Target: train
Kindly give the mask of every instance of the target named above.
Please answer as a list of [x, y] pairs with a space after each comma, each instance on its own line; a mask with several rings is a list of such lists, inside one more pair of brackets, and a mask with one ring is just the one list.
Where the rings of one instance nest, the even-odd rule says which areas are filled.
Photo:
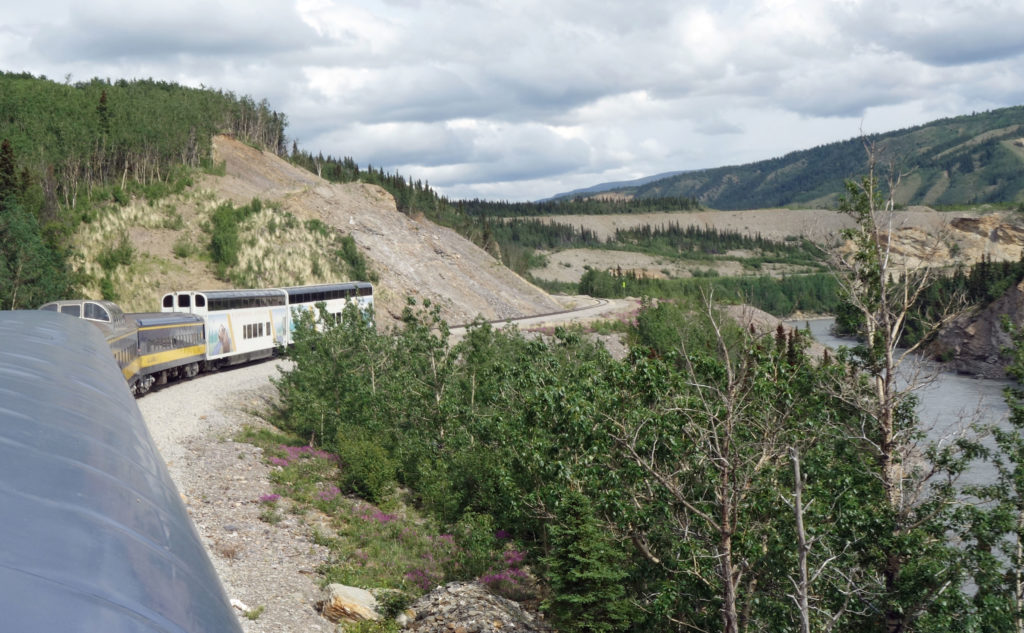
[[[242, 633], [243, 629], [136, 404], [109, 356], [110, 340], [89, 323], [48, 312], [0, 311], [0, 490], [4, 519], [0, 524], [0, 607], [3, 630], [33, 633], [60, 631], [101, 631], [105, 633]], [[81, 313], [113, 326], [120, 315], [105, 304], [78, 304]], [[116, 350], [129, 346], [122, 338]]]
[[313, 311], [319, 319], [318, 306], [322, 306], [328, 319], [340, 320], [346, 306], [355, 304], [363, 315], [373, 314], [373, 285], [367, 281], [350, 282], [260, 289], [196, 290], [173, 291], [163, 295], [159, 312], [125, 313], [114, 301], [81, 299], [53, 301], [40, 306], [40, 310], [57, 312], [90, 321], [102, 331], [121, 372], [133, 394], [142, 396], [153, 388], [178, 379], [189, 379], [203, 372], [273, 356], [281, 348], [290, 344], [296, 311]]

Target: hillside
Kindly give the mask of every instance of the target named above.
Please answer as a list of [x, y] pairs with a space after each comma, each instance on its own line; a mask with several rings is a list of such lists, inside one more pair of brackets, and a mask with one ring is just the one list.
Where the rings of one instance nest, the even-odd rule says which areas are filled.
[[749, 164], [690, 171], [642, 184], [608, 188], [598, 185], [592, 189], [615, 191], [639, 198], [694, 197], [704, 206], [719, 209], [752, 209], [785, 206], [834, 206], [846, 179], [856, 177], [865, 170], [865, 140], [874, 143], [879, 152], [880, 164], [894, 163], [904, 175], [896, 197], [901, 204], [937, 206], [1024, 201], [1024, 105], [987, 112], [944, 119], [911, 128], [832, 143]]
[[[217, 288], [226, 284], [216, 278], [210, 265], [197, 258], [184, 261], [173, 254], [171, 245], [184, 237], [195, 245], [209, 239], [198, 231], [204, 209], [226, 200], [241, 206], [258, 197], [267, 207], [280, 206], [279, 216], [291, 215], [301, 221], [319, 220], [331, 228], [351, 236], [377, 276], [378, 320], [400, 315], [407, 296], [440, 304], [443, 316], [451, 323], [465, 323], [480, 315], [489, 320], [556, 311], [562, 307], [547, 294], [521, 279], [479, 248], [452, 231], [421, 218], [411, 218], [398, 212], [392, 196], [377, 186], [358, 183], [332, 184], [271, 154], [224, 136], [214, 138], [214, 160], [224, 164], [224, 175], [203, 175], [191, 195], [201, 203], [179, 203], [176, 212], [185, 217], [181, 229], [133, 227], [127, 228], [139, 262], [150, 262], [146, 291], [153, 301], [164, 292], [184, 287]], [[276, 270], [268, 270], [265, 279], [269, 284], [310, 283], [316, 279], [274, 279]], [[130, 304], [146, 300], [143, 296], [126, 302], [134, 309], [145, 308]], [[271, 251], [285, 247], [271, 242]], [[263, 261], [271, 261], [273, 253], [262, 256]]]

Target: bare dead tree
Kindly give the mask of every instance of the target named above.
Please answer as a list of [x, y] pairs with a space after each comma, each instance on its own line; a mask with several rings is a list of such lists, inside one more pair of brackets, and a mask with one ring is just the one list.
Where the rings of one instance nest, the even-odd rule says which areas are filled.
[[[856, 221], [855, 227], [844, 232], [847, 244], [834, 252], [833, 263], [846, 301], [858, 317], [862, 343], [854, 357], [854, 370], [848, 380], [836, 386], [836, 394], [861, 411], [863, 423], [859, 440], [876, 459], [877, 471], [893, 528], [892, 543], [936, 516], [921, 516], [922, 503], [933, 493], [932, 485], [948, 473], [928, 459], [920, 441], [922, 434], [915, 415], [907, 413], [916, 391], [934, 379], [934, 370], [925, 369], [918, 353], [930, 336], [958, 315], [964, 302], [960, 299], [953, 301], [924, 325], [924, 335], [911, 344], [901, 348], [904, 332], [919, 300], [942, 272], [935, 267], [921, 265], [897, 251], [896, 193], [902, 176], [891, 163], [883, 181], [879, 181], [878, 148], [867, 142], [868, 172], [861, 180], [847, 183], [847, 194], [840, 207]], [[936, 586], [934, 593], [921, 596], [921, 602], [907, 608], [894, 598], [900, 591], [907, 553], [894, 549], [884, 554], [881, 572], [886, 628], [892, 633], [907, 631], [928, 601], [949, 587]], [[932, 256], [943, 248], [941, 236], [936, 236], [930, 247]]]

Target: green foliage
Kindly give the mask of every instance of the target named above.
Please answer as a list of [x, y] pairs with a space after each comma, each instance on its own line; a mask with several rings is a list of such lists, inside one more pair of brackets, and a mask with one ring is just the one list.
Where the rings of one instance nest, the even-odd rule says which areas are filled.
[[212, 261], [216, 264], [218, 277], [226, 280], [228, 269], [237, 265], [240, 246], [239, 232], [240, 226], [247, 218], [260, 212], [263, 207], [262, 203], [258, 198], [254, 198], [249, 205], [242, 207], [235, 207], [229, 202], [222, 203], [216, 208], [211, 216], [211, 240], [209, 246], [209, 251]]
[[244, 614], [247, 619], [251, 621], [255, 621], [262, 615], [266, 608], [265, 605], [260, 605], [256, 607], [248, 610]]
[[596, 515], [587, 497], [577, 491], [568, 491], [557, 512], [558, 518], [550, 530], [551, 546], [549, 555], [542, 560], [552, 595], [541, 607], [552, 616], [553, 621], [564, 633], [612, 633], [626, 629], [631, 608], [625, 592], [625, 582], [628, 576], [626, 555], [613, 540]]
[[[722, 341], [727, 347], [734, 348], [743, 341], [744, 335], [732, 322], [723, 319], [719, 313], [710, 313], [695, 301], [660, 301], [655, 304], [645, 297], [632, 334], [633, 344], [647, 348], [659, 354], [665, 355], [685, 349], [689, 353], [714, 353]], [[718, 321], [723, 323], [717, 335], [715, 325]]]
[[353, 279], [364, 280], [368, 280], [374, 282], [378, 280], [377, 275], [369, 270], [366, 259], [356, 246], [354, 238], [350, 235], [341, 236], [340, 247], [337, 254], [348, 264]]
[[359, 430], [342, 427], [338, 430], [340, 435], [335, 442], [337, 454], [343, 467], [340, 481], [343, 491], [355, 493], [372, 502], [377, 503], [387, 498], [392, 493], [396, 480], [396, 467], [386, 450], [382, 446], [371, 439], [363, 438]]
[[183, 235], [176, 240], [172, 247], [172, 251], [175, 256], [182, 259], [186, 259], [198, 253], [198, 249], [194, 243], [186, 236]]
[[102, 299], [112, 301], [119, 301], [120, 297], [110, 276], [107, 274], [100, 279], [100, 287]]
[[116, 246], [109, 246], [104, 248], [97, 254], [96, 261], [106, 273], [110, 273], [120, 266], [129, 266], [132, 262], [135, 256], [135, 250], [131, 243], [127, 234], [124, 234]]
[[798, 310], [815, 313], [834, 313], [840, 309], [839, 287], [833, 275], [826, 273], [795, 275], [774, 278], [766, 276], [724, 277], [697, 277], [690, 279], [654, 279], [638, 276], [631, 271], [607, 272], [589, 268], [582, 277], [577, 288], [578, 293], [598, 297], [648, 296], [664, 299], [680, 299], [699, 302], [703, 297], [711, 297], [723, 303], [746, 303], [778, 316], [787, 316]]
[[66, 297], [70, 287], [71, 278], [60, 252], [48, 244], [36, 217], [22, 207], [15, 196], [9, 195], [4, 199], [0, 199], [0, 309], [17, 309], [34, 308], [49, 301]]

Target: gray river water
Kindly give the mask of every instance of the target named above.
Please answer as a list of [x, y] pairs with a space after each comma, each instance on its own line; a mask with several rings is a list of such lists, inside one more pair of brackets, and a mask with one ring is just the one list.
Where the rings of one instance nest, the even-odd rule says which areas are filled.
[[[1007, 424], [1008, 408], [1004, 400], [1002, 390], [1011, 383], [1006, 381], [983, 379], [950, 372], [938, 371], [934, 363], [919, 359], [915, 362], [924, 363], [924, 373], [933, 373], [934, 379], [916, 392], [920, 402], [918, 410], [920, 421], [931, 440], [940, 441], [946, 439], [966, 422], [976, 421], [985, 424], [996, 424], [1002, 426]], [[833, 336], [830, 331], [834, 319], [817, 319], [808, 321], [799, 321], [790, 323], [802, 329], [807, 322], [814, 337], [823, 344], [834, 349], [843, 346], [853, 347], [854, 341]], [[973, 466], [966, 480], [974, 484], [994, 480], [994, 471], [989, 464], [981, 463]]]

